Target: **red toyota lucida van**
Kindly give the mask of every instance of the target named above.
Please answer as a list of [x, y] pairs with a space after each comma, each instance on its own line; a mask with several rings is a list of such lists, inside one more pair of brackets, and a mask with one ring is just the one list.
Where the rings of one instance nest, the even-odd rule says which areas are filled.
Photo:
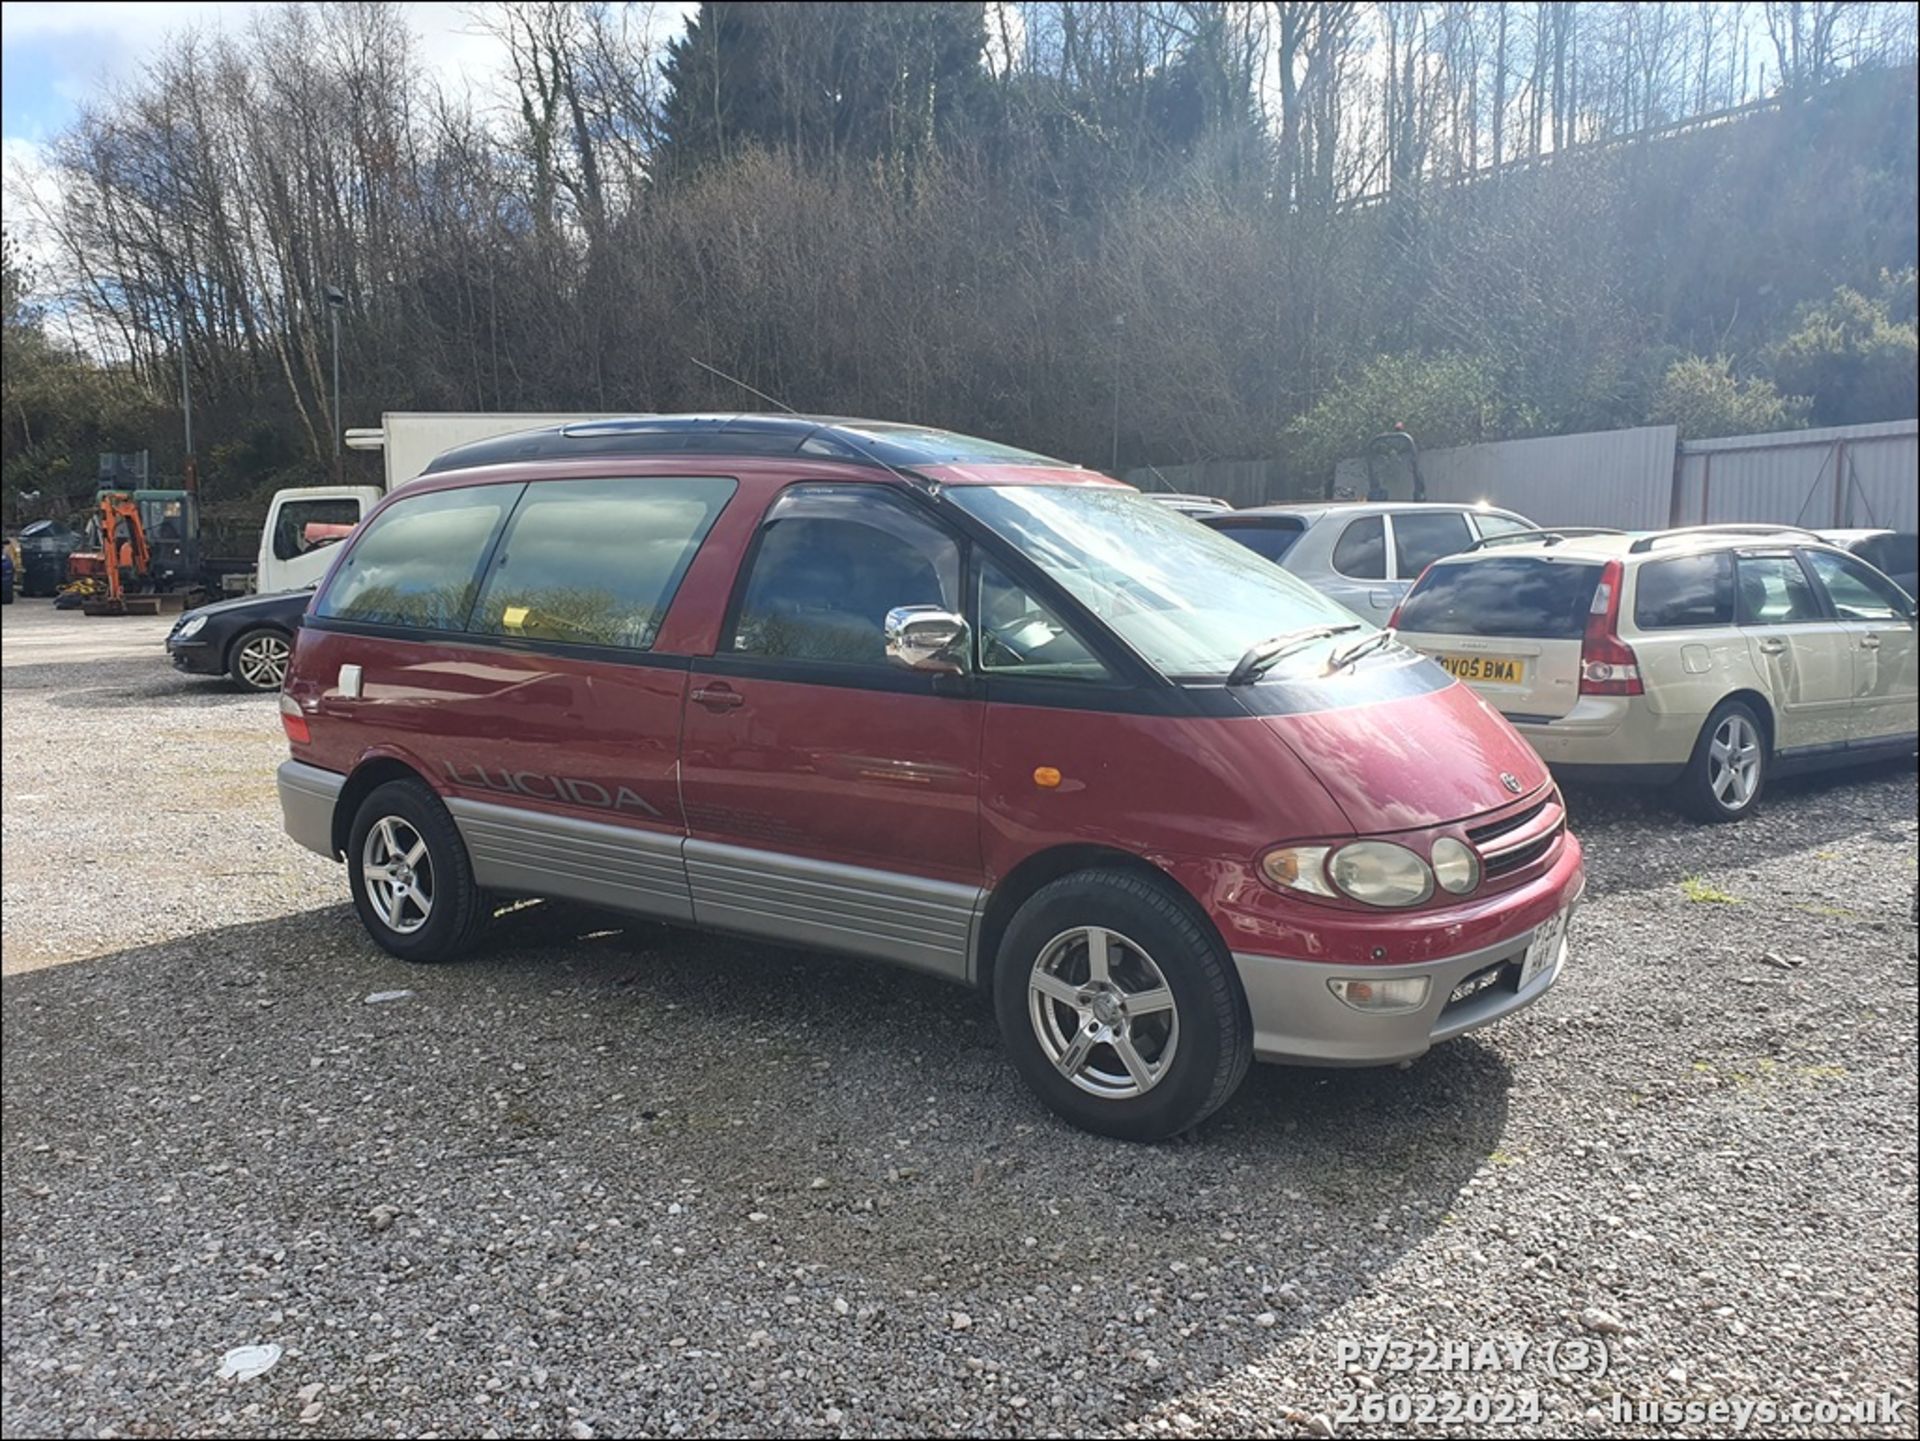
[[1395, 1062], [1531, 1004], [1556, 981], [1584, 875], [1546, 767], [1500, 716], [1442, 670], [1225, 536], [1095, 473], [989, 442], [895, 424], [745, 414], [647, 417], [529, 432], [453, 449], [379, 505], [342, 550], [299, 631], [280, 708], [293, 753], [278, 775], [287, 831], [311, 850], [345, 860], [355, 905], [375, 941], [408, 961], [446, 961], [468, 947], [501, 897], [562, 897], [664, 920], [882, 959], [989, 990], [1012, 1061], [1048, 1105], [1076, 1126], [1145, 1141], [1188, 1129], [1231, 1097], [1251, 1058], [1327, 1065]]

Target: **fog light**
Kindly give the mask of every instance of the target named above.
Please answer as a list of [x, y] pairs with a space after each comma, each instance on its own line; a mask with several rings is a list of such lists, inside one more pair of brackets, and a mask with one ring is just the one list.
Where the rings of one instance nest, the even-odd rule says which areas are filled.
[[1418, 1010], [1425, 1004], [1429, 990], [1429, 977], [1415, 976], [1388, 979], [1334, 978], [1328, 981], [1329, 988], [1336, 997], [1354, 1009], [1373, 1014], [1391, 1014]]

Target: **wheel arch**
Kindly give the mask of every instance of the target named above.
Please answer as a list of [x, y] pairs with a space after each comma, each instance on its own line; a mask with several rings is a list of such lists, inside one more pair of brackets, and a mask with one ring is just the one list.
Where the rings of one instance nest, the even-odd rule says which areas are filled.
[[407, 762], [391, 755], [377, 754], [365, 759], [352, 771], [335, 802], [331, 825], [332, 844], [336, 855], [345, 856], [353, 820], [365, 798], [381, 785], [398, 780], [415, 780], [432, 792], [434, 788], [421, 771]]
[[260, 621], [245, 625], [237, 629], [225, 642], [222, 653], [223, 664], [230, 665], [235, 650], [243, 639], [260, 631], [268, 631], [278, 634], [288, 642], [291, 648], [294, 637], [293, 631], [286, 627], [271, 621]]
[[[1776, 720], [1772, 705], [1764, 694], [1756, 689], [1744, 687], [1727, 693], [1715, 707], [1716, 711], [1731, 700], [1746, 704], [1752, 709], [1762, 725], [1769, 753], [1777, 747]], [[1710, 713], [1707, 721], [1713, 719]], [[1703, 722], [1703, 733], [1705, 725], [1709, 722]]]
[[983, 991], [990, 991], [998, 950], [1009, 923], [1025, 902], [1051, 882], [1078, 872], [1099, 869], [1128, 871], [1161, 882], [1173, 896], [1185, 903], [1196, 920], [1225, 945], [1223, 937], [1199, 900], [1170, 871], [1135, 853], [1102, 845], [1077, 843], [1051, 847], [1024, 858], [989, 891], [976, 926], [970, 957], [970, 982]]

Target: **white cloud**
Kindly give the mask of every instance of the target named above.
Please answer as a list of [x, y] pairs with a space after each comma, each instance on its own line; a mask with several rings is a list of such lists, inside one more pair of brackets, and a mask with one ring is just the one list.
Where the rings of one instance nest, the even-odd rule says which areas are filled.
[[0, 184], [4, 184], [4, 221], [7, 232], [19, 245], [21, 255], [36, 273], [44, 275], [50, 270], [54, 256], [50, 238], [37, 218], [59, 196], [58, 182], [50, 166], [44, 144], [21, 137], [6, 137], [0, 144]]

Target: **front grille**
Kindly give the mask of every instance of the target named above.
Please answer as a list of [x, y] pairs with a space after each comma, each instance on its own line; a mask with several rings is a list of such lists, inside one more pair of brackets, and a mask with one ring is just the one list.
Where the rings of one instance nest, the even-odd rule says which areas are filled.
[[1466, 833], [1469, 840], [1477, 847], [1482, 847], [1488, 842], [1522, 827], [1539, 815], [1549, 802], [1543, 799], [1534, 805], [1479, 827], [1468, 829]]
[[1566, 826], [1566, 815], [1556, 790], [1549, 789], [1539, 800], [1466, 830], [1465, 835], [1481, 856], [1484, 877], [1489, 881], [1520, 876], [1555, 852]]
[[1520, 846], [1485, 857], [1483, 864], [1485, 875], [1490, 878], [1512, 873], [1523, 868], [1547, 854], [1559, 837], [1564, 827], [1564, 822], [1555, 825], [1544, 835]]

